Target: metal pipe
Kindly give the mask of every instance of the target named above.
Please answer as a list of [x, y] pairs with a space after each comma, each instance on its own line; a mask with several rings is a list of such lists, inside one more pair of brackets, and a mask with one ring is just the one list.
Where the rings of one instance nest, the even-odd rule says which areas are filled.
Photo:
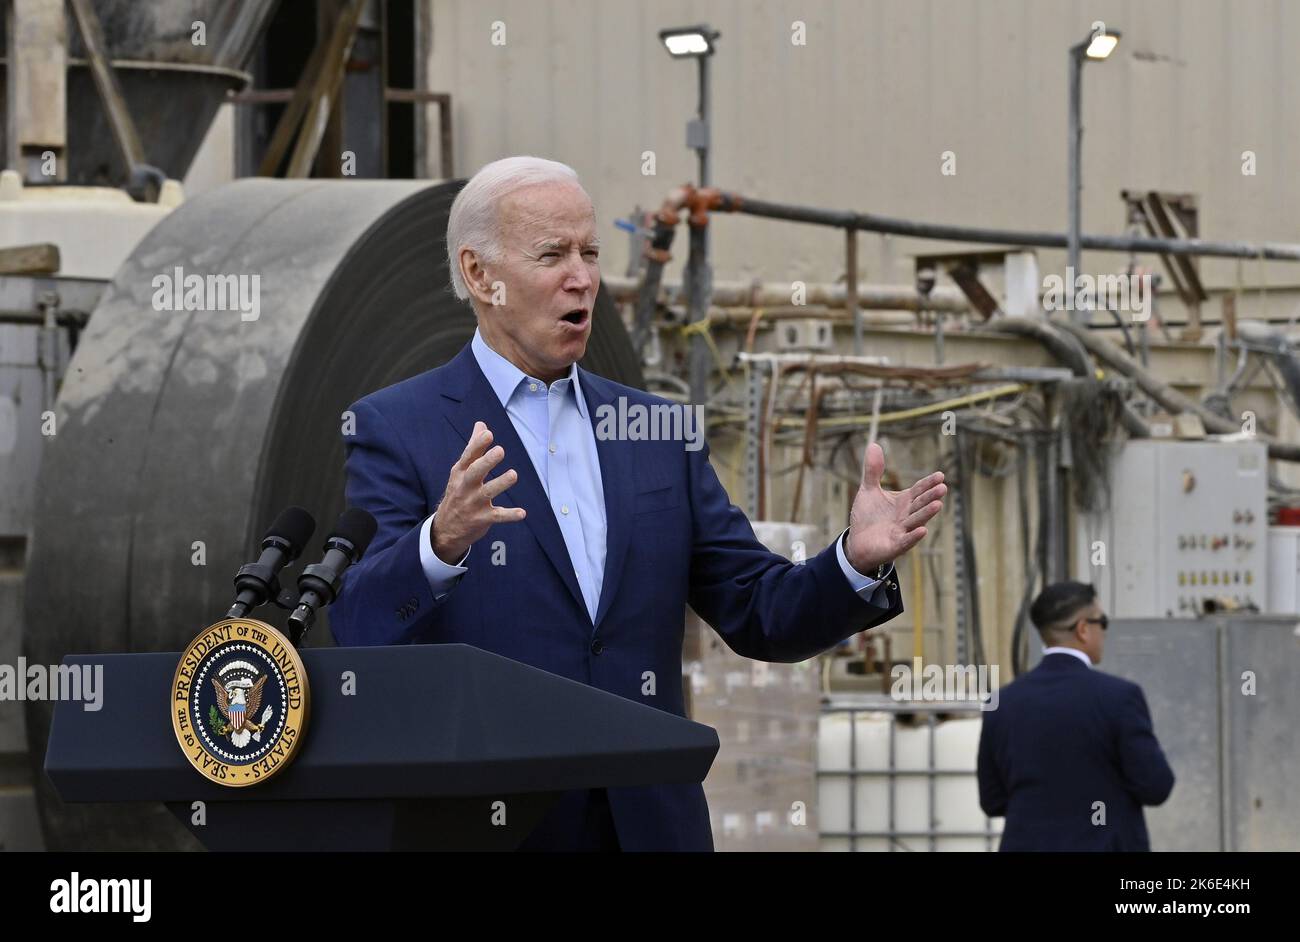
[[709, 377], [711, 370], [708, 346], [703, 332], [708, 329], [707, 315], [710, 289], [709, 284], [711, 274], [707, 256], [707, 225], [699, 226], [692, 224], [690, 228], [690, 246], [686, 270], [686, 278], [688, 286], [688, 326], [694, 328], [690, 333], [688, 370], [692, 404], [702, 405], [707, 403], [709, 396]]
[[[735, 212], [768, 218], [919, 238], [962, 242], [1058, 248], [1067, 248], [1067, 236], [1061, 233], [1024, 230], [1009, 230], [927, 223], [852, 211], [828, 210], [752, 199], [733, 192], [719, 192], [711, 207], [716, 211]], [[1118, 252], [1141, 252], [1180, 255], [1250, 258], [1277, 261], [1300, 261], [1300, 243], [1256, 243], [1128, 236], [1105, 236], [1081, 234], [1081, 248]]]
[[[1022, 318], [1001, 318], [987, 325], [989, 329], [1006, 334], [1012, 334], [1036, 340], [1061, 363], [1067, 366], [1080, 378], [1094, 379], [1097, 373], [1088, 355], [1089, 345], [1082, 343], [1086, 329], [1080, 328], [1064, 333], [1062, 329], [1071, 326], [1064, 322], [1040, 321]], [[1126, 429], [1135, 437], [1150, 437], [1149, 425], [1125, 403], [1120, 416]]]
[[760, 490], [759, 473], [761, 462], [762, 411], [764, 402], [764, 392], [763, 373], [758, 369], [747, 368], [748, 380], [746, 411], [745, 436], [745, 474], [747, 501], [746, 506], [752, 520], [760, 519]]
[[43, 318], [43, 323], [38, 342], [38, 367], [41, 371], [43, 382], [43, 394], [42, 411], [54, 410], [56, 401], [58, 380], [61, 375], [59, 349], [60, 329], [56, 322], [57, 302], [56, 298], [47, 296], [40, 301], [40, 312]]
[[[955, 615], [956, 637], [956, 664], [967, 664], [966, 651], [969, 601], [968, 594], [968, 575], [966, 571], [966, 557], [963, 551], [965, 511], [964, 505], [968, 497], [969, 480], [963, 477], [956, 489], [949, 483], [953, 506], [952, 526], [954, 531], [953, 574], [956, 585], [955, 597], [956, 611]], [[960, 439], [954, 438], [954, 463], [960, 466], [962, 462]], [[894, 824], [890, 821], [891, 830]]]
[[[971, 310], [969, 303], [957, 288], [935, 287], [927, 300], [910, 285], [858, 284], [856, 288], [859, 308], [868, 310], [941, 311], [964, 314]], [[793, 307], [790, 282], [719, 281], [712, 285], [710, 303], [713, 307], [778, 308]], [[808, 281], [805, 285], [804, 298], [806, 305], [839, 308], [848, 308], [848, 288], [846, 284]], [[602, 273], [602, 287], [611, 293], [616, 302], [635, 302], [641, 297], [643, 280], [635, 276]], [[656, 283], [657, 293], [649, 299], [649, 303], [678, 304], [685, 303], [687, 288], [681, 282]], [[665, 254], [671, 245], [673, 227], [657, 222], [647, 256], [655, 249]], [[661, 261], [653, 271], [658, 282], [663, 268]], [[647, 268], [647, 279], [653, 269]], [[638, 306], [638, 316], [644, 309]]]
[[[1067, 280], [1073, 288], [1075, 277], [1080, 270], [1081, 213], [1080, 204], [1081, 180], [1081, 76], [1083, 65], [1083, 55], [1077, 46], [1069, 51], [1068, 105], [1068, 220], [1067, 243]], [[1090, 312], [1074, 310], [1070, 316], [1077, 322], [1085, 322]]]
[[[634, 327], [632, 337], [633, 347], [639, 357], [643, 356], [644, 347], [648, 341], [664, 266], [671, 257], [669, 252], [680, 217], [678, 211], [686, 205], [691, 191], [685, 187], [678, 187], [671, 192], [654, 216], [653, 228], [645, 249], [646, 266], [642, 279], [631, 276], [620, 277], [611, 275], [602, 277], [602, 287], [615, 292], [615, 299], [619, 301], [631, 301], [635, 302]], [[678, 284], [679, 295], [684, 288]]]
[[709, 151], [711, 132], [709, 121], [710, 99], [709, 62], [711, 55], [697, 56], [699, 67], [699, 93], [698, 116], [702, 132], [702, 138], [697, 149], [700, 186], [705, 187], [710, 185], [711, 168]]
[[[0, 311], [0, 325], [44, 326], [48, 321], [43, 309], [29, 312], [15, 311]], [[54, 322], [57, 327], [85, 328], [89, 317], [87, 313], [59, 309], [54, 312]]]
[[845, 290], [847, 307], [853, 322], [854, 341], [853, 354], [859, 356], [863, 354], [863, 327], [857, 287], [857, 231], [851, 229], [846, 231], [846, 269]]
[[[709, 380], [711, 368], [707, 344], [703, 331], [708, 329], [707, 319], [712, 287], [712, 273], [709, 254], [709, 229], [707, 216], [698, 219], [693, 212], [690, 224], [689, 254], [687, 266], [687, 277], [689, 288], [688, 321], [700, 329], [692, 333], [689, 350], [689, 377], [693, 404], [705, 405], [709, 398]], [[710, 140], [711, 130], [709, 122], [710, 96], [709, 55], [698, 56], [699, 69], [698, 132], [697, 148], [700, 188], [708, 188], [710, 177]]]
[[[852, 321], [846, 311], [817, 306], [799, 306], [776, 308], [710, 308], [709, 319], [713, 325], [752, 325], [756, 333], [759, 322], [771, 326], [784, 321], [813, 319], [828, 320], [835, 326], [852, 327]], [[896, 327], [917, 328], [916, 315], [906, 311], [893, 311], [880, 309], [863, 316], [864, 329], [868, 327], [875, 329]], [[745, 346], [752, 349], [747, 336]]]
[[[1060, 407], [1057, 411], [1060, 420], [1058, 425], [1054, 453], [1056, 459], [1053, 469], [1056, 477], [1055, 498], [1052, 505], [1053, 533], [1050, 544], [1052, 556], [1053, 574], [1050, 581], [1054, 583], [1069, 578], [1069, 556], [1071, 528], [1071, 518], [1066, 514], [1072, 498], [1071, 489], [1074, 465], [1071, 448], [1070, 427], [1071, 417], [1066, 409]], [[1059, 404], [1060, 396], [1053, 396]], [[1050, 387], [1054, 392], [1058, 387]]]
[[[1143, 368], [1114, 345], [1091, 333], [1085, 328], [1063, 322], [1058, 326], [1068, 331], [1096, 357], [1116, 371], [1133, 380], [1137, 386], [1164, 408], [1174, 413], [1191, 412], [1199, 417], [1209, 432], [1220, 434], [1237, 434], [1242, 430], [1238, 424], [1210, 411], [1200, 403], [1181, 393]], [[1277, 460], [1300, 461], [1300, 446], [1277, 441], [1260, 434], [1259, 439], [1267, 443], [1269, 457]]]

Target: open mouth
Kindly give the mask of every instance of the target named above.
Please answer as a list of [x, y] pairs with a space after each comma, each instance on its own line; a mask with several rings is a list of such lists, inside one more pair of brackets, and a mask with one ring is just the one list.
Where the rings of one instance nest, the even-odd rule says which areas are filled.
[[589, 315], [586, 309], [579, 308], [571, 311], [563, 316], [562, 320], [574, 326], [583, 326], [587, 322]]

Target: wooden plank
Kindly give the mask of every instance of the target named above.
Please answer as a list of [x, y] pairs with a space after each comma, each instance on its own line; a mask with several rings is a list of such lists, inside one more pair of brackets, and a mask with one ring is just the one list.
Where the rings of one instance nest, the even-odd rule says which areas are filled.
[[0, 248], [0, 275], [24, 275], [57, 273], [61, 265], [60, 253], [56, 245], [48, 243], [34, 244]]
[[105, 108], [112, 132], [128, 172], [144, 161], [143, 150], [115, 73], [107, 56], [105, 44], [98, 19], [90, 5], [90, 0], [69, 0], [83, 39], [95, 84]]
[[302, 117], [306, 111], [312, 88], [317, 82], [327, 45], [323, 40], [318, 40], [289, 99], [289, 103], [277, 124], [258, 171], [259, 176], [274, 177], [301, 123]]
[[[9, 167], [18, 171], [26, 182], [51, 182], [65, 180], [66, 125], [67, 26], [62, 0], [12, 0], [9, 11], [7, 41], [8, 71], [6, 157]], [[47, 150], [54, 153], [53, 175], [42, 157]], [[0, 7], [0, 17], [6, 12]]]
[[337, 19], [321, 64], [320, 72], [315, 78], [309, 96], [309, 102], [292, 156], [285, 174], [286, 178], [306, 178], [314, 162], [331, 113], [342, 84], [346, 63], [350, 55], [365, 0], [349, 0]]

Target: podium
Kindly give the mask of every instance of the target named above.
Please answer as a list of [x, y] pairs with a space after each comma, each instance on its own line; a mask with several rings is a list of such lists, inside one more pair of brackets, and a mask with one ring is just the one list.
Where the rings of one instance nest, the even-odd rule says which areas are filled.
[[702, 782], [720, 746], [716, 732], [707, 726], [464, 644], [301, 649], [310, 684], [310, 712], [303, 744], [293, 764], [269, 780], [248, 788], [228, 788], [208, 781], [189, 764], [172, 731], [169, 696], [179, 652], [64, 657], [63, 665], [103, 665], [102, 709], [88, 712], [80, 701], [63, 701], [55, 705], [45, 763], [46, 774], [64, 802], [163, 802], [209, 850], [509, 850], [519, 846], [564, 790]]

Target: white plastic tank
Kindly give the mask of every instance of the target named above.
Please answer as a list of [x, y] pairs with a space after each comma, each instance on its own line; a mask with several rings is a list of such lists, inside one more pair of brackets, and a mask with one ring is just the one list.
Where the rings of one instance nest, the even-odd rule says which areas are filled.
[[975, 771], [982, 715], [977, 709], [954, 712], [952, 705], [921, 704], [907, 712], [908, 705], [882, 699], [876, 704], [855, 697], [855, 701], [835, 702], [820, 717], [818, 751], [818, 816], [822, 850], [835, 851], [901, 851], [979, 851], [996, 849], [1002, 819], [988, 819], [980, 809]]

